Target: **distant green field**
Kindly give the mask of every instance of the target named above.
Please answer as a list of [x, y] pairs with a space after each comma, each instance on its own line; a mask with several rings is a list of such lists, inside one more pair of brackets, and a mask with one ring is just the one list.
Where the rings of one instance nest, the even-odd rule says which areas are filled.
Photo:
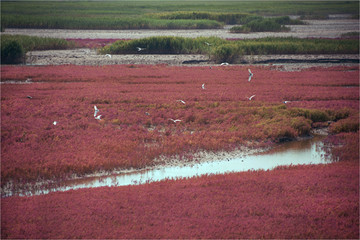
[[242, 13], [254, 15], [275, 15], [279, 16], [290, 15], [301, 15], [305, 18], [320, 17], [325, 17], [329, 14], [350, 14], [355, 16], [359, 15], [359, 1], [284, 1], [218, 1], [206, 0], [184, 1], [146, 0], [144, 1], [47, 1], [21, 1], [1, 2], [1, 13], [2, 27], [25, 28], [56, 28], [79, 29], [140, 29], [157, 28], [161, 29], [190, 28], [218, 28], [227, 22], [220, 19], [214, 20], [210, 17], [207, 19], [181, 19], [161, 18], [157, 14], [182, 11], [183, 12], [204, 12], [230, 14], [231, 15]]

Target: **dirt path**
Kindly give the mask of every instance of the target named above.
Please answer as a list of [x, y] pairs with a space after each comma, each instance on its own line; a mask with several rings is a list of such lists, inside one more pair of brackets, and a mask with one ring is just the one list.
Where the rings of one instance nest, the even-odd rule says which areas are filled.
[[3, 34], [19, 34], [33, 36], [64, 38], [71, 38], [110, 39], [135, 39], [154, 36], [172, 36], [191, 37], [193, 38], [202, 36], [207, 37], [211, 36], [229, 39], [241, 39], [270, 37], [288, 37], [311, 38], [337, 38], [341, 36], [341, 34], [349, 32], [359, 31], [359, 19], [332, 19], [328, 20], [306, 20], [307, 25], [298, 25], [288, 26], [291, 28], [291, 32], [266, 32], [242, 34], [234, 34], [229, 32], [230, 26], [225, 26], [224, 29], [213, 29], [177, 30], [78, 30], [56, 29], [6, 29]]

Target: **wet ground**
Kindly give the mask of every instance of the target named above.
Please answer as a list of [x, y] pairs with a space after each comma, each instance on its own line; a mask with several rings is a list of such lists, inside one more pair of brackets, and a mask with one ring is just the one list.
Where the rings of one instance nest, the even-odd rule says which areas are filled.
[[65, 191], [73, 189], [101, 187], [106, 186], [120, 186], [141, 184], [168, 179], [185, 178], [210, 174], [222, 174], [230, 172], [239, 172], [253, 170], [270, 170], [276, 167], [283, 166], [305, 164], [325, 164], [331, 162], [331, 156], [326, 154], [325, 147], [322, 140], [325, 136], [315, 135], [315, 137], [309, 137], [298, 141], [294, 141], [283, 143], [269, 150], [264, 149], [258, 150], [241, 149], [236, 151], [230, 152], [216, 153], [202, 152], [198, 154], [194, 161], [187, 162], [179, 161], [175, 158], [166, 160], [166, 163], [155, 167], [145, 169], [120, 171], [109, 174], [101, 173], [71, 180], [66, 181], [55, 187], [47, 186], [45, 182], [32, 185], [32, 189], [13, 191], [9, 189], [2, 189], [2, 196], [21, 195], [34, 195], [45, 194], [55, 191]]
[[[210, 65], [217, 65], [206, 55], [195, 55], [191, 54], [183, 55], [168, 55], [162, 54], [156, 55], [140, 54], [112, 55], [110, 56], [97, 54], [96, 50], [83, 48], [84, 49], [58, 50], [37, 51], [27, 52], [26, 63], [28, 65], [61, 65], [65, 64], [82, 65], [99, 65], [122, 64], [157, 64], [180, 65]], [[294, 69], [294, 70], [308, 67], [319, 66], [346, 65], [353, 65], [359, 63], [359, 54], [339, 54], [335, 55], [246, 55], [241, 58], [241, 64], [285, 64], [288, 69]]]

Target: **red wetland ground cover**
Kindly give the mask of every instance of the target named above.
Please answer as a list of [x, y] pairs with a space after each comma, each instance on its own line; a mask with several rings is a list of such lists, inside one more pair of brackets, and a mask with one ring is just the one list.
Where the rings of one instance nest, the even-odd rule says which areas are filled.
[[31, 197], [13, 197], [2, 199], [2, 228], [1, 232], [2, 238], [129, 238], [292, 238], [341, 239], [348, 238], [359, 239], [359, 181], [358, 162], [341, 162], [326, 165], [304, 166], [281, 168], [271, 171], [261, 171], [209, 176], [176, 181], [170, 180], [137, 186], [107, 187], [55, 193]]
[[[312, 68], [296, 72], [284, 72], [271, 67], [251, 66], [254, 77], [248, 82], [248, 67], [241, 66], [185, 67], [160, 65], [64, 66], [1, 66], [1, 184], [32, 182], [41, 179], [53, 179], [60, 181], [74, 174], [81, 175], [98, 171], [153, 166], [155, 157], [179, 155], [189, 159], [195, 151], [233, 150], [242, 145], [253, 147], [267, 146], [283, 140], [309, 134], [312, 128], [328, 126], [332, 135], [327, 141], [335, 146], [331, 151], [341, 162], [325, 165], [282, 168], [272, 171], [262, 171], [204, 177], [178, 181], [167, 181], [139, 186], [90, 189], [30, 197], [15, 197], [3, 198], [1, 207], [2, 238], [226, 238], [358, 238], [359, 234], [359, 168], [358, 164], [359, 154], [359, 67]], [[98, 107], [102, 120], [94, 119], [94, 104]], [[169, 118], [182, 120], [175, 124]], [[22, 84], [27, 78], [31, 83]], [[18, 84], [8, 84], [9, 80]]]

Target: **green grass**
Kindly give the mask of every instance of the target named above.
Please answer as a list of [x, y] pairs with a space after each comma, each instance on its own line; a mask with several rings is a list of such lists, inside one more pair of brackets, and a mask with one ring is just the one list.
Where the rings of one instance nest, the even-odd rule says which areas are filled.
[[51, 50], [72, 48], [75, 47], [75, 43], [67, 41], [63, 39], [52, 38], [40, 37], [36, 37], [20, 35], [1, 35], [1, 64], [9, 64], [20, 63], [24, 61], [26, 52], [36, 50]]
[[[141, 54], [208, 54], [215, 62], [221, 62], [226, 61], [230, 63], [235, 63], [240, 60], [242, 55], [273, 54], [356, 54], [360, 51], [357, 39], [304, 39], [289, 37], [291, 38], [269, 38], [242, 40], [232, 41], [214, 37], [208, 38], [204, 37], [194, 38], [172, 37], [152, 37], [125, 41], [118, 41], [99, 50], [102, 54], [108, 53], [113, 54], [133, 54], [137, 53], [137, 47], [146, 48]], [[206, 44], [208, 42], [210, 46]]]
[[186, 20], [188, 19], [174, 20], [160, 19], [124, 17], [115, 17], [107, 16], [91, 17], [81, 16], [74, 18], [70, 16], [55, 16], [50, 18], [47, 16], [34, 16], [29, 18], [26, 16], [8, 16], [5, 21], [5, 27], [18, 28], [34, 28], [57, 29], [200, 29], [219, 28], [223, 26], [222, 23], [212, 20], [205, 19], [199, 20]]
[[43, 37], [28, 36], [22, 35], [2, 35], [1, 38], [1, 45], [2, 45], [6, 42], [11, 41], [15, 41], [19, 43], [23, 47], [25, 51], [42, 50], [49, 50], [64, 49], [71, 48], [75, 47], [75, 44], [64, 39], [53, 38]]
[[[2, 25], [6, 28], [16, 27], [31, 28], [60, 28], [83, 29], [107, 29], [152, 28], [215, 28], [220, 27], [223, 23], [232, 24], [239, 21], [244, 18], [265, 15], [279, 16], [290, 15], [303, 15], [307, 17], [340, 13], [346, 13], [354, 15], [359, 15], [359, 1], [291, 1], [218, 1], [206, 0], [184, 1], [151, 0], [139, 1], [128, 1], [123, 1], [36, 1], [38, 2], [27, 1], [1, 2], [1, 17]], [[200, 12], [195, 19], [188, 14], [192, 12]], [[179, 12], [185, 12], [184, 16], [179, 19]], [[170, 17], [174, 19], [162, 19]], [[205, 22], [195, 22], [197, 21], [207, 21]]]

